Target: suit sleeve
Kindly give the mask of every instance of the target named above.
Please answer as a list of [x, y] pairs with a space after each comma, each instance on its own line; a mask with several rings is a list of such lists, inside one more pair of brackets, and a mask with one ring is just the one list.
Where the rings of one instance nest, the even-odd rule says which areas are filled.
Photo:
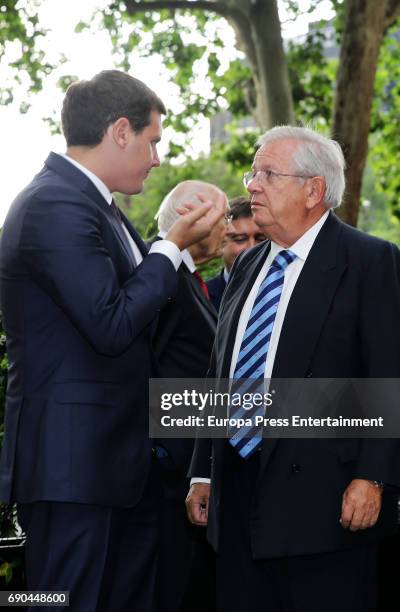
[[103, 240], [100, 220], [94, 208], [89, 203], [66, 197], [63, 201], [33, 199], [25, 216], [20, 241], [20, 254], [33, 280], [49, 295], [97, 352], [107, 355], [117, 355], [125, 351], [133, 341], [153, 319], [169, 297], [175, 293], [177, 285], [177, 275], [172, 263], [165, 255], [155, 254], [147, 256], [124, 285], [119, 284], [113, 262]]
[[[182, 325], [182, 321], [185, 317], [186, 314], [182, 307], [182, 279], [180, 278], [178, 272], [178, 292], [175, 299], [171, 302], [161, 311], [153, 341], [153, 345], [156, 356], [159, 361], [163, 363], [163, 359], [168, 359], [168, 350], [171, 340], [176, 334]], [[161, 368], [160, 376], [163, 376], [162, 366]]]
[[[361, 308], [362, 313], [360, 325], [360, 330], [364, 363], [364, 370], [370, 379], [379, 378], [388, 378], [400, 380], [400, 251], [395, 245], [385, 242], [380, 245], [380, 250], [375, 253], [375, 258], [369, 262], [369, 270], [365, 277]], [[400, 486], [400, 441], [396, 439], [363, 439], [355, 477], [381, 481], [389, 485]]]
[[[204, 478], [211, 479], [212, 457], [212, 440], [208, 438], [197, 438], [195, 441], [193, 453], [188, 473], [189, 478]], [[215, 359], [215, 345], [214, 345], [211, 356], [209, 369], [206, 377], [207, 379], [214, 378], [216, 374]]]

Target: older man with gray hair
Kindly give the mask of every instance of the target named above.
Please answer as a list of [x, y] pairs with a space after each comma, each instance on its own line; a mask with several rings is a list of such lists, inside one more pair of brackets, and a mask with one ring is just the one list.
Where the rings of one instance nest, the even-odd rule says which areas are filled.
[[[238, 256], [222, 301], [210, 376], [236, 379], [367, 378], [400, 378], [400, 251], [394, 245], [361, 232], [341, 222], [332, 210], [341, 203], [345, 186], [343, 153], [338, 143], [310, 129], [286, 126], [272, 128], [262, 138], [251, 169], [244, 177], [256, 223], [271, 239]], [[261, 426], [230, 432], [226, 440], [213, 440], [212, 451], [205, 440], [197, 440], [191, 470], [192, 484], [187, 503], [190, 517], [196, 525], [209, 523], [209, 538], [217, 552], [217, 590], [219, 611], [312, 612], [371, 612], [376, 610], [376, 545], [383, 533], [396, 524], [396, 497], [390, 488], [400, 486], [400, 456], [398, 440], [337, 438], [329, 439], [263, 438]], [[340, 415], [344, 405], [337, 399], [334, 408]]]
[[[213, 552], [205, 539], [205, 532], [189, 523], [186, 515], [184, 502], [188, 486], [187, 473], [193, 449], [193, 440], [187, 439], [160, 440], [157, 449], [163, 468], [163, 498], [158, 590], [159, 601], [157, 612], [214, 611], [215, 607], [215, 591], [214, 584], [215, 562]], [[205, 376], [208, 368], [216, 330], [217, 314], [208, 296], [206, 285], [198, 273], [196, 267], [220, 255], [225, 231], [225, 224], [222, 218], [214, 227], [207, 239], [198, 242], [182, 253], [183, 262], [178, 273], [178, 290], [176, 295], [161, 311], [153, 345], [159, 365], [159, 375], [164, 378], [201, 378]], [[159, 228], [158, 237], [163, 238], [175, 222], [186, 203], [201, 205], [206, 200], [227, 208], [227, 199], [224, 193], [214, 185], [196, 180], [189, 180], [178, 184], [164, 199], [156, 216]]]
[[[225, 206], [227, 206], [227, 199], [224, 193], [216, 186], [210, 183], [198, 180], [187, 180], [177, 184], [165, 197], [155, 217], [158, 223], [158, 235], [164, 237], [175, 222], [180, 216], [179, 209], [183, 207], [188, 203], [201, 205], [206, 200], [215, 201], [219, 198], [225, 199]], [[222, 242], [225, 235], [225, 224], [223, 218], [215, 226], [211, 233], [206, 240], [202, 240], [191, 246], [188, 251], [196, 267], [203, 264], [221, 255], [222, 247]], [[193, 265], [189, 258], [190, 267], [194, 271]]]

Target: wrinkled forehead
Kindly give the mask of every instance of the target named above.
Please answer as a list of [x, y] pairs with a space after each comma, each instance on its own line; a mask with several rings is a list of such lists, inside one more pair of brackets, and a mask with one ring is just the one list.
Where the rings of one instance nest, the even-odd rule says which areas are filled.
[[283, 164], [287, 166], [290, 166], [292, 158], [299, 145], [299, 142], [291, 139], [281, 139], [277, 140], [271, 141], [261, 145], [257, 151], [254, 158], [253, 166], [258, 168], [265, 167], [274, 166], [277, 164]]

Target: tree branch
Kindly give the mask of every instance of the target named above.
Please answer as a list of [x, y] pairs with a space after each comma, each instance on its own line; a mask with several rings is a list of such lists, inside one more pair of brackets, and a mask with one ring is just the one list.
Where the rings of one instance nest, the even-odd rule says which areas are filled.
[[[141, 12], [152, 11], [164, 9], [175, 10], [200, 10], [213, 12], [226, 18], [235, 30], [238, 46], [246, 55], [253, 70], [257, 70], [257, 63], [256, 54], [252, 38], [250, 32], [251, 26], [246, 13], [233, 5], [225, 3], [221, 0], [154, 0], [150, 1], [146, 0], [125, 0], [127, 12], [131, 15]], [[239, 6], [241, 0], [237, 0], [237, 6]]]
[[252, 70], [254, 78], [258, 78], [258, 66], [255, 46], [251, 32], [251, 23], [243, 0], [236, 0], [236, 3], [231, 2], [227, 3], [221, 0], [154, 0], [150, 1], [146, 0], [125, 0], [127, 12], [131, 15], [141, 12], [152, 11], [164, 9], [175, 11], [180, 9], [187, 10], [200, 10], [213, 12], [225, 18], [234, 29], [238, 46], [245, 54]]
[[400, 0], [387, 0], [387, 6], [385, 14], [385, 29], [389, 28], [396, 20], [400, 15]]
[[213, 12], [222, 16], [228, 19], [237, 17], [242, 14], [240, 11], [231, 6], [230, 6], [219, 0], [165, 0], [155, 0], [151, 1], [139, 0], [125, 0], [127, 11], [130, 15], [140, 12], [159, 10], [163, 9], [176, 10], [196, 10], [198, 9]]

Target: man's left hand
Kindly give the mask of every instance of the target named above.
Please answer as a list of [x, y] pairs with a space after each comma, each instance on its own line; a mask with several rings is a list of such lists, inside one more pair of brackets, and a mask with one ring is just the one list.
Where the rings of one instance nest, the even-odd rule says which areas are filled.
[[354, 479], [349, 485], [343, 494], [342, 509], [341, 517], [340, 521], [343, 527], [352, 531], [356, 531], [360, 529], [366, 529], [375, 525], [378, 518], [381, 507], [382, 499], [382, 488], [375, 485], [372, 481], [361, 479]]

